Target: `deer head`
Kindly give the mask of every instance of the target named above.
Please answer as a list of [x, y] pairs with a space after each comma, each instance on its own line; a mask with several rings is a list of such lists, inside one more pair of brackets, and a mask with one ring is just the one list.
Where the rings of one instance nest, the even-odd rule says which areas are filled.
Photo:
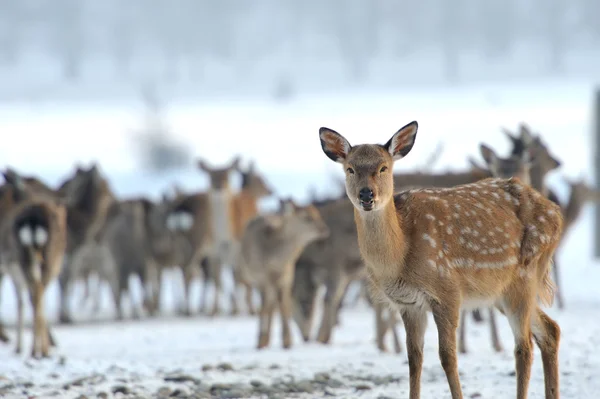
[[225, 192], [229, 190], [230, 186], [229, 177], [231, 172], [239, 168], [240, 157], [235, 157], [232, 162], [228, 165], [224, 167], [216, 168], [210, 167], [204, 160], [200, 159], [197, 164], [199, 168], [203, 171], [208, 174], [210, 181], [210, 187], [212, 191], [217, 192]]
[[353, 204], [358, 210], [366, 212], [382, 209], [392, 198], [394, 190], [392, 170], [394, 162], [403, 158], [409, 153], [414, 144], [418, 128], [417, 122], [413, 121], [396, 132], [385, 145], [362, 144], [353, 147], [342, 135], [330, 129], [323, 127], [319, 130], [322, 149], [329, 158], [336, 162], [343, 164], [346, 175], [346, 192]]
[[489, 147], [482, 143], [480, 146], [480, 152], [490, 172], [493, 176], [503, 178], [516, 177], [520, 179], [525, 183], [530, 184], [530, 171], [533, 161], [528, 150], [524, 150], [520, 155], [512, 155], [507, 158], [501, 158]]
[[239, 169], [242, 177], [242, 182], [241, 186], [243, 190], [248, 190], [254, 197], [258, 198], [267, 197], [273, 194], [273, 192], [269, 186], [266, 183], [261, 175], [256, 172], [255, 167], [254, 161], [252, 161], [246, 171]]

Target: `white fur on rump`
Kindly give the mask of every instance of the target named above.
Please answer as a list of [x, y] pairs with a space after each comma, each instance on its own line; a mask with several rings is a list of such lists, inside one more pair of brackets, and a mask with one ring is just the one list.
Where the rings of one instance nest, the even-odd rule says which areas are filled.
[[48, 233], [46, 229], [42, 226], [38, 226], [35, 228], [34, 239], [36, 245], [40, 247], [45, 245], [47, 243], [48, 237]]
[[22, 245], [26, 246], [30, 246], [33, 244], [34, 236], [32, 229], [28, 226], [24, 226], [20, 228], [18, 233], [19, 239]]
[[192, 214], [188, 212], [182, 212], [184, 211], [180, 212], [179, 213], [178, 218], [179, 224], [178, 222], [179, 228], [183, 231], [187, 231], [191, 229], [193, 225], [194, 221], [194, 218]]

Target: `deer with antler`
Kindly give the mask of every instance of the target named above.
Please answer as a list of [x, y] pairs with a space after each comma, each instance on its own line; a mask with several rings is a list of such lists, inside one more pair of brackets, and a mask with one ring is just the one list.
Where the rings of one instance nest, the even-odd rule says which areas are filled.
[[447, 378], [453, 399], [463, 398], [458, 372], [456, 332], [462, 308], [492, 304], [508, 318], [514, 334], [518, 399], [527, 398], [533, 356], [532, 335], [542, 353], [546, 398], [559, 397], [558, 352], [560, 328], [541, 308], [539, 304], [550, 305], [553, 299], [553, 286], [550, 276], [551, 258], [559, 242], [563, 221], [559, 207], [517, 178], [490, 178], [478, 182], [445, 189], [416, 189], [394, 194], [392, 170], [394, 162], [405, 157], [413, 148], [418, 128], [417, 122], [413, 121], [397, 131], [385, 145], [367, 144], [353, 146], [339, 133], [324, 127], [319, 130], [322, 149], [329, 158], [343, 165], [346, 176], [346, 192], [353, 204], [359, 244], [373, 293], [399, 309], [405, 327], [410, 379], [410, 399], [419, 399], [427, 314], [431, 312], [437, 326], [440, 359]]

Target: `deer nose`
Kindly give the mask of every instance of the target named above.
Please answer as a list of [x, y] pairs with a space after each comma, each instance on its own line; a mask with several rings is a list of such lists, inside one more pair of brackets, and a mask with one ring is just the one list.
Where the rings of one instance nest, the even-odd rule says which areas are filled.
[[373, 200], [374, 194], [373, 196], [373, 191], [369, 188], [362, 188], [359, 192], [359, 197], [360, 201], [365, 202], [370, 202]]

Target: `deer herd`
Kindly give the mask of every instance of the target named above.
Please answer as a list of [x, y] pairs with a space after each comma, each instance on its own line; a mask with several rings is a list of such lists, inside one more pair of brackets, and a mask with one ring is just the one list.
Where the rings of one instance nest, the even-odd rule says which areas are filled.
[[[253, 164], [242, 169], [240, 157], [220, 168], [198, 159], [198, 172], [206, 174], [211, 184], [205, 191], [189, 192], [178, 190], [157, 200], [145, 197], [117, 198], [97, 165], [80, 166], [57, 187], [51, 187], [34, 176], [23, 176], [10, 167], [3, 171], [5, 183], [0, 187], [0, 282], [8, 276], [17, 294], [17, 318], [16, 353], [22, 352], [24, 293], [28, 293], [33, 312], [33, 357], [45, 357], [58, 343], [45, 317], [44, 302], [46, 288], [56, 279], [60, 290], [59, 323], [75, 323], [70, 303], [75, 283], [84, 283], [85, 299], [92, 297], [95, 312], [99, 309], [99, 290], [92, 291], [91, 276], [110, 288], [118, 320], [126, 317], [121, 300], [128, 296], [134, 318], [159, 316], [163, 300], [162, 275], [171, 268], [180, 270], [184, 284], [176, 299], [178, 314], [192, 316], [195, 301], [200, 313], [215, 317], [224, 311], [223, 302], [228, 301], [231, 316], [244, 312], [258, 317], [257, 349], [269, 346], [272, 321], [276, 308], [280, 316], [283, 348], [292, 347], [291, 322], [295, 323], [305, 341], [331, 342], [348, 289], [354, 283], [362, 284], [365, 299], [374, 308], [376, 347], [386, 352], [385, 337], [391, 330], [396, 353], [404, 351], [396, 327], [401, 319], [405, 329], [410, 378], [410, 399], [419, 398], [425, 332], [429, 313], [433, 315], [439, 337], [439, 355], [453, 398], [462, 398], [456, 352], [467, 353], [466, 330], [468, 315], [481, 322], [481, 310], [487, 309], [493, 350], [503, 351], [496, 325], [496, 310], [506, 316], [514, 336], [518, 399], [527, 397], [533, 353], [532, 338], [540, 349], [543, 362], [546, 398], [559, 398], [558, 364], [559, 326], [540, 307], [551, 305], [555, 296], [560, 309], [564, 304], [555, 254], [587, 201], [600, 202], [600, 194], [580, 180], [568, 182], [571, 194], [564, 205], [546, 184], [545, 175], [561, 166], [538, 134], [522, 123], [517, 134], [504, 129], [513, 149], [505, 158], [483, 143], [479, 145], [483, 164], [473, 160], [467, 171], [442, 173], [392, 173], [393, 164], [409, 154], [417, 138], [418, 123], [410, 122], [383, 144], [352, 145], [345, 137], [327, 127], [319, 130], [321, 147], [327, 157], [344, 166], [346, 194], [336, 198], [314, 199], [303, 206], [289, 198], [280, 198], [277, 211], [260, 212], [259, 201], [275, 194]], [[136, 301], [128, 283], [133, 275], [140, 280], [144, 299]], [[323, 309], [316, 337], [312, 337], [313, 319], [320, 304]], [[199, 277], [203, 286], [197, 299], [191, 297], [191, 283]], [[223, 275], [231, 275], [234, 287], [225, 295]], [[235, 189], [230, 183], [232, 174], [241, 175], [241, 186]], [[0, 341], [10, 341], [0, 319]], [[211, 300], [207, 297], [211, 283], [214, 289]], [[254, 291], [260, 295], [257, 309]]]

